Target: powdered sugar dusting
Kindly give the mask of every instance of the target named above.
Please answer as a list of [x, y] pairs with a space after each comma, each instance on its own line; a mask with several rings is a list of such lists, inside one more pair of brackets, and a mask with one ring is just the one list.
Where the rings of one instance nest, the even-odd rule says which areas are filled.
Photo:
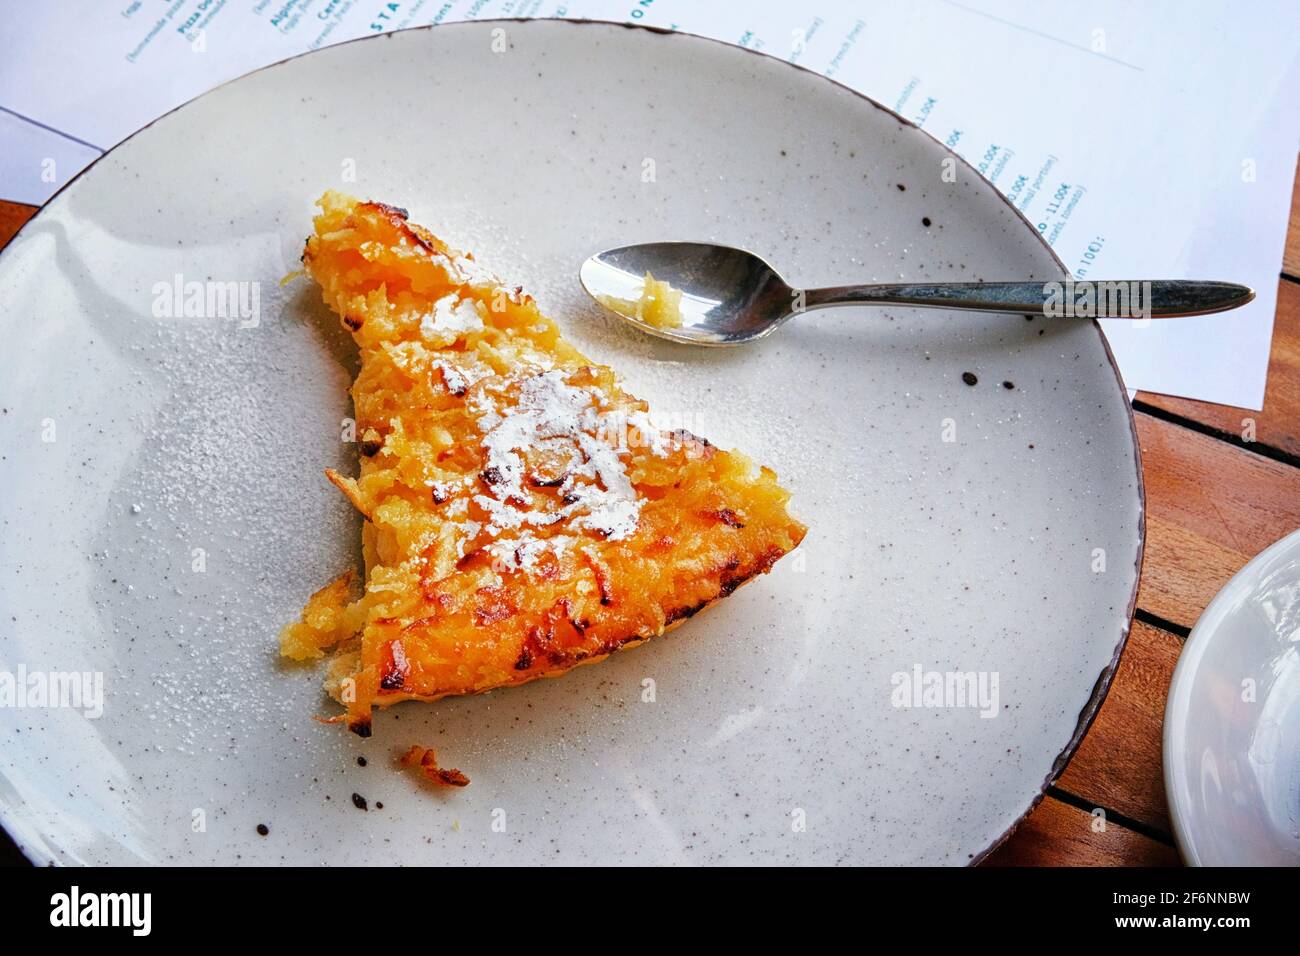
[[456, 364], [440, 359], [432, 362], [431, 367], [441, 373], [444, 382], [449, 391], [457, 395], [464, 395], [472, 385], [486, 375], [488, 371], [472, 369], [461, 364]]
[[527, 532], [517, 537], [504, 537], [495, 540], [484, 548], [495, 560], [509, 569], [517, 569], [529, 572], [536, 570], [538, 562], [544, 555], [553, 554], [558, 559], [564, 555], [577, 539], [567, 535], [557, 535], [543, 540]]
[[[592, 433], [599, 427], [603, 398], [597, 390], [567, 384], [561, 370], [549, 370], [528, 377], [519, 384], [517, 403], [503, 410], [484, 392], [475, 396], [473, 406], [478, 413], [490, 493], [474, 496], [474, 501], [490, 516], [488, 531], [493, 534], [529, 525], [546, 526], [568, 520], [571, 527], [594, 531], [613, 541], [630, 537], [637, 529], [641, 503], [617, 449]], [[558, 454], [564, 457], [563, 477], [559, 485], [560, 507], [546, 511], [520, 507], [531, 500], [524, 483], [528, 452]]]
[[482, 266], [470, 256], [462, 255], [453, 260], [453, 267], [463, 283], [473, 286], [487, 286], [495, 288], [500, 286], [501, 282], [497, 276]]
[[461, 299], [454, 292], [435, 301], [432, 310], [420, 317], [420, 331], [423, 338], [441, 344], [447, 344], [449, 332], [452, 339], [461, 334], [482, 330], [485, 326], [474, 299]]

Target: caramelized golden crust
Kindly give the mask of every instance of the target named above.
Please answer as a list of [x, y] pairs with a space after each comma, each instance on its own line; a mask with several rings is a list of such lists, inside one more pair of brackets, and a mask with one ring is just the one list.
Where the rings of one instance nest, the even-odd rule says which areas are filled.
[[[361, 454], [359, 478], [328, 474], [364, 517], [365, 595], [349, 605], [347, 587], [333, 585], [312, 598], [302, 623], [285, 629], [284, 652], [294, 657], [341, 641], [326, 687], [347, 707], [347, 723], [357, 733], [368, 734], [372, 706], [472, 693], [557, 675], [663, 633], [770, 567], [799, 543], [807, 529], [789, 515], [774, 473], [684, 432], [666, 433], [650, 424], [645, 404], [623, 391], [612, 372], [580, 355], [520, 289], [511, 290], [393, 207], [326, 193], [303, 262], [360, 346], [361, 370], [352, 389]], [[338, 634], [338, 622], [353, 622], [357, 636]]]

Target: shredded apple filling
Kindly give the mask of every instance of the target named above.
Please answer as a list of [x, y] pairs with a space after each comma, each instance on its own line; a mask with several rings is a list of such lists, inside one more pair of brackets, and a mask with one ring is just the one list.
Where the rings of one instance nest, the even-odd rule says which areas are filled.
[[806, 529], [785, 510], [788, 497], [771, 471], [687, 433], [655, 429], [644, 403], [623, 392], [612, 372], [577, 353], [521, 289], [508, 289], [473, 260], [407, 219], [404, 210], [326, 192], [302, 261], [360, 347], [361, 369], [352, 389], [361, 459], [358, 478], [326, 472], [363, 516], [364, 587], [359, 596], [350, 570], [311, 597], [300, 620], [282, 631], [281, 653], [298, 661], [333, 655], [326, 684], [352, 730], [368, 736], [373, 706], [473, 693], [550, 676], [661, 634], [769, 567], [801, 541]]

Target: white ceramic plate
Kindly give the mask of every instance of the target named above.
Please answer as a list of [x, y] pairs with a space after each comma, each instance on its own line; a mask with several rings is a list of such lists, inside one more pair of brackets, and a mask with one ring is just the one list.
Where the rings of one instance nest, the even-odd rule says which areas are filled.
[[[776, 60], [703, 39], [603, 24], [480, 22], [366, 39], [273, 66], [205, 95], [130, 138], [54, 199], [0, 257], [0, 313], [9, 359], [0, 392], [6, 470], [0, 588], [3, 667], [103, 673], [106, 705], [99, 720], [65, 708], [0, 708], [0, 795], [4, 824], [34, 861], [182, 863], [739, 862], [969, 863], [1001, 839], [1059, 770], [1100, 702], [1129, 623], [1143, 534], [1141, 488], [1130, 412], [1107, 349], [1094, 324], [900, 310], [820, 312], [742, 351], [687, 350], [610, 325], [582, 295], [576, 269], [592, 250], [662, 237], [714, 240], [760, 251], [794, 282], [1060, 277], [1062, 268], [1032, 229], [979, 177], [925, 134], [850, 90]], [[355, 448], [339, 441], [353, 352], [309, 283], [277, 284], [296, 265], [315, 197], [329, 186], [398, 204], [531, 292], [586, 352], [616, 367], [665, 419], [776, 467], [811, 531], [796, 557], [669, 637], [553, 682], [381, 714], [369, 742], [311, 720], [328, 711], [316, 671], [280, 667], [275, 636], [311, 591], [356, 560], [357, 520], [320, 470], [355, 467]], [[258, 283], [260, 322], [155, 316], [156, 284], [181, 280]], [[902, 707], [894, 674], [982, 674], [986, 706]], [[391, 766], [393, 755], [419, 741], [473, 778], [468, 789], [438, 796]]]
[[1300, 534], [1299, 530], [1269, 547], [1235, 575], [1205, 610], [1185, 644], [1169, 691], [1164, 724], [1164, 774], [1175, 838], [1186, 862], [1198, 866], [1300, 866]]

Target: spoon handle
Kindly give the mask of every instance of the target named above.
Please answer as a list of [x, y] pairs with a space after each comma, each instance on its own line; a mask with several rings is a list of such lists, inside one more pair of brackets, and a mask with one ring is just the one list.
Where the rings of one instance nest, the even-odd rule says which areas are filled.
[[995, 282], [927, 284], [884, 284], [845, 286], [805, 290], [803, 307], [809, 310], [836, 305], [862, 303], [1032, 314], [1058, 317], [1147, 319], [1217, 313], [1243, 305], [1254, 299], [1254, 290], [1242, 285], [1218, 281], [1156, 280], [1078, 281], [1060, 280], [1044, 282]]

